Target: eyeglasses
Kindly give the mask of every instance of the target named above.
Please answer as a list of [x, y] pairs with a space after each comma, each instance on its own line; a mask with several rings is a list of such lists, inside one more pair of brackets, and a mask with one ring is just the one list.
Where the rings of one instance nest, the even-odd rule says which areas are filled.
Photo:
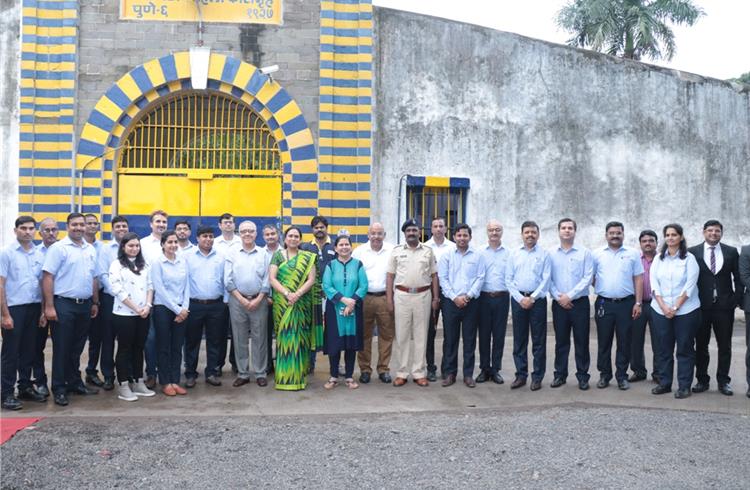
[[239, 234], [249, 234], [257, 232], [255, 231], [257, 230], [252, 230], [244, 229], [239, 231]]
[[55, 233], [59, 231], [58, 228], [44, 228], [40, 230], [40, 232], [45, 233]]

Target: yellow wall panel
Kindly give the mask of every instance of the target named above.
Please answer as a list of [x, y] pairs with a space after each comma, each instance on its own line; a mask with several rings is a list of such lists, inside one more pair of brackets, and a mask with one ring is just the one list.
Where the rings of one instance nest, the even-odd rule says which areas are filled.
[[281, 216], [281, 178], [238, 178], [232, 179], [218, 178], [216, 179], [202, 181], [201, 202], [201, 214], [205, 216], [217, 216], [229, 211], [236, 215], [245, 216], [268, 216], [272, 217]]
[[172, 215], [199, 216], [200, 181], [189, 180], [182, 177], [128, 175], [122, 173], [118, 179], [118, 193], [117, 210], [118, 214], [141, 215], [148, 215], [155, 209], [166, 209]]

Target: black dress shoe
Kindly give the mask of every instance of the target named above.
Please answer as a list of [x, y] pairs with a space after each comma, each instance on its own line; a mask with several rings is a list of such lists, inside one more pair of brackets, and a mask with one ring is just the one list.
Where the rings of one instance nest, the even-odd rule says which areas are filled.
[[54, 397], [54, 403], [61, 406], [67, 406], [69, 403], [67, 396], [63, 393], [59, 393], [61, 394], [55, 394]]
[[630, 387], [629, 382], [625, 379], [621, 380], [618, 380], [617, 384], [619, 389], [624, 391], [629, 389]]
[[383, 383], [389, 384], [392, 382], [392, 378], [388, 372], [383, 372], [385, 373], [380, 373], [378, 376], [380, 381]]
[[604, 378], [600, 378], [598, 382], [597, 383], [597, 388], [602, 389], [606, 388], [609, 386], [610, 380]]
[[19, 410], [23, 408], [23, 404], [16, 397], [12, 395], [8, 395], [2, 402], [2, 408], [5, 409], [14, 411]]
[[186, 388], [194, 388], [196, 385], [196, 378], [188, 377], [186, 380], [185, 384]]
[[371, 374], [368, 372], [362, 372], [359, 378], [360, 383], [367, 384], [370, 382], [371, 378]]
[[49, 390], [46, 385], [40, 385], [35, 387], [36, 391], [46, 397], [49, 397], [50, 393]]
[[114, 389], [114, 380], [113, 378], [105, 377], [102, 387], [105, 391], [110, 391]]
[[213, 386], [221, 386], [222, 382], [218, 378], [217, 376], [213, 375], [206, 377], [206, 383], [207, 383]]
[[725, 383], [727, 384], [723, 384], [719, 385], [719, 392], [727, 396], [731, 396], [733, 395], [733, 391], [729, 383]]
[[266, 387], [268, 383], [266, 378], [264, 377], [258, 377], [260, 378], [256, 378], [256, 384], [260, 387]]
[[482, 383], [487, 382], [490, 378], [491, 374], [485, 371], [481, 371], [477, 377], [476, 378], [476, 383]]
[[691, 394], [690, 389], [686, 388], [682, 389], [680, 389], [674, 393], [676, 394], [674, 395], [676, 399], [683, 399], [688, 397], [692, 395]]
[[663, 385], [658, 385], [652, 389], [651, 393], [655, 395], [659, 395], [671, 392], [671, 388], [667, 386]]
[[46, 402], [47, 398], [43, 395], [39, 393], [32, 387], [28, 387], [19, 391], [18, 398], [22, 400], [26, 400], [38, 402]]
[[511, 384], [511, 389], [516, 389], [521, 387], [525, 385], [527, 381], [528, 380], [524, 377], [516, 377], [512, 383]]
[[503, 384], [504, 382], [504, 380], [502, 376], [498, 373], [493, 373], [491, 377], [492, 381], [497, 384]]
[[552, 387], [550, 388], [557, 388], [565, 384], [566, 384], [566, 380], [564, 378], [560, 377], [555, 377], [553, 381], [550, 386]]
[[476, 383], [473, 378], [474, 377], [468, 376], [470, 377], [464, 377], [464, 379], [463, 381], [466, 387], [470, 388], [474, 388], [476, 387]]
[[148, 375], [144, 383], [148, 389], [152, 390], [155, 388], [156, 384], [156, 376]]
[[692, 392], [695, 393], [701, 393], [706, 391], [710, 388], [708, 383], [697, 382], [692, 388]]
[[90, 388], [82, 384], [67, 389], [68, 393], [72, 393], [85, 396], [90, 395], [94, 395], [99, 393], [99, 390], [94, 388]]
[[435, 382], [437, 381], [437, 377], [436, 372], [435, 370], [428, 370], [427, 375], [426, 377], [429, 382]]
[[628, 381], [632, 383], [642, 381], [646, 379], [646, 374], [632, 374], [628, 379]]
[[542, 386], [540, 380], [538, 381], [532, 380], [531, 384], [530, 385], [530, 390], [532, 391], [536, 391], [540, 390]]
[[590, 386], [588, 381], [579, 381], [578, 386], [580, 390], [584, 391], [588, 390]]
[[452, 385], [456, 382], [456, 376], [453, 374], [448, 374], [442, 382], [442, 386], [444, 387], [448, 387]]
[[93, 385], [97, 387], [102, 387], [104, 383], [102, 379], [100, 378], [99, 378], [98, 374], [94, 373], [95, 374], [87, 374], [85, 378], [85, 383]]

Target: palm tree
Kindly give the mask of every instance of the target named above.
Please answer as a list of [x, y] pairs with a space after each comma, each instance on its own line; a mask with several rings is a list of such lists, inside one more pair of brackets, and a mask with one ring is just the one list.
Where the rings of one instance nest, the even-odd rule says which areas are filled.
[[571, 0], [557, 13], [557, 23], [561, 28], [574, 33], [574, 37], [568, 40], [569, 45], [589, 48], [625, 58], [640, 60], [643, 56], [655, 60], [663, 59], [671, 60], [675, 51], [674, 33], [668, 24], [692, 26], [700, 17], [704, 15], [704, 11], [691, 0]]

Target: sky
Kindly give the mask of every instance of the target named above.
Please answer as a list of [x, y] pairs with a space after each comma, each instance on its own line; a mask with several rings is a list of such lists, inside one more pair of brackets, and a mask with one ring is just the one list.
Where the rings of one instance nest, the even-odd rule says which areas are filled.
[[[671, 62], [644, 60], [649, 63], [720, 79], [735, 78], [746, 72], [750, 72], [750, 51], [747, 36], [742, 34], [747, 30], [750, 19], [750, 0], [696, 0], [696, 4], [703, 8], [705, 15], [692, 27], [673, 27], [676, 39], [676, 53]], [[484, 26], [562, 44], [570, 37], [569, 33], [558, 28], [554, 19], [561, 7], [566, 4], [567, 0], [373, 0], [373, 5], [417, 12]]]

